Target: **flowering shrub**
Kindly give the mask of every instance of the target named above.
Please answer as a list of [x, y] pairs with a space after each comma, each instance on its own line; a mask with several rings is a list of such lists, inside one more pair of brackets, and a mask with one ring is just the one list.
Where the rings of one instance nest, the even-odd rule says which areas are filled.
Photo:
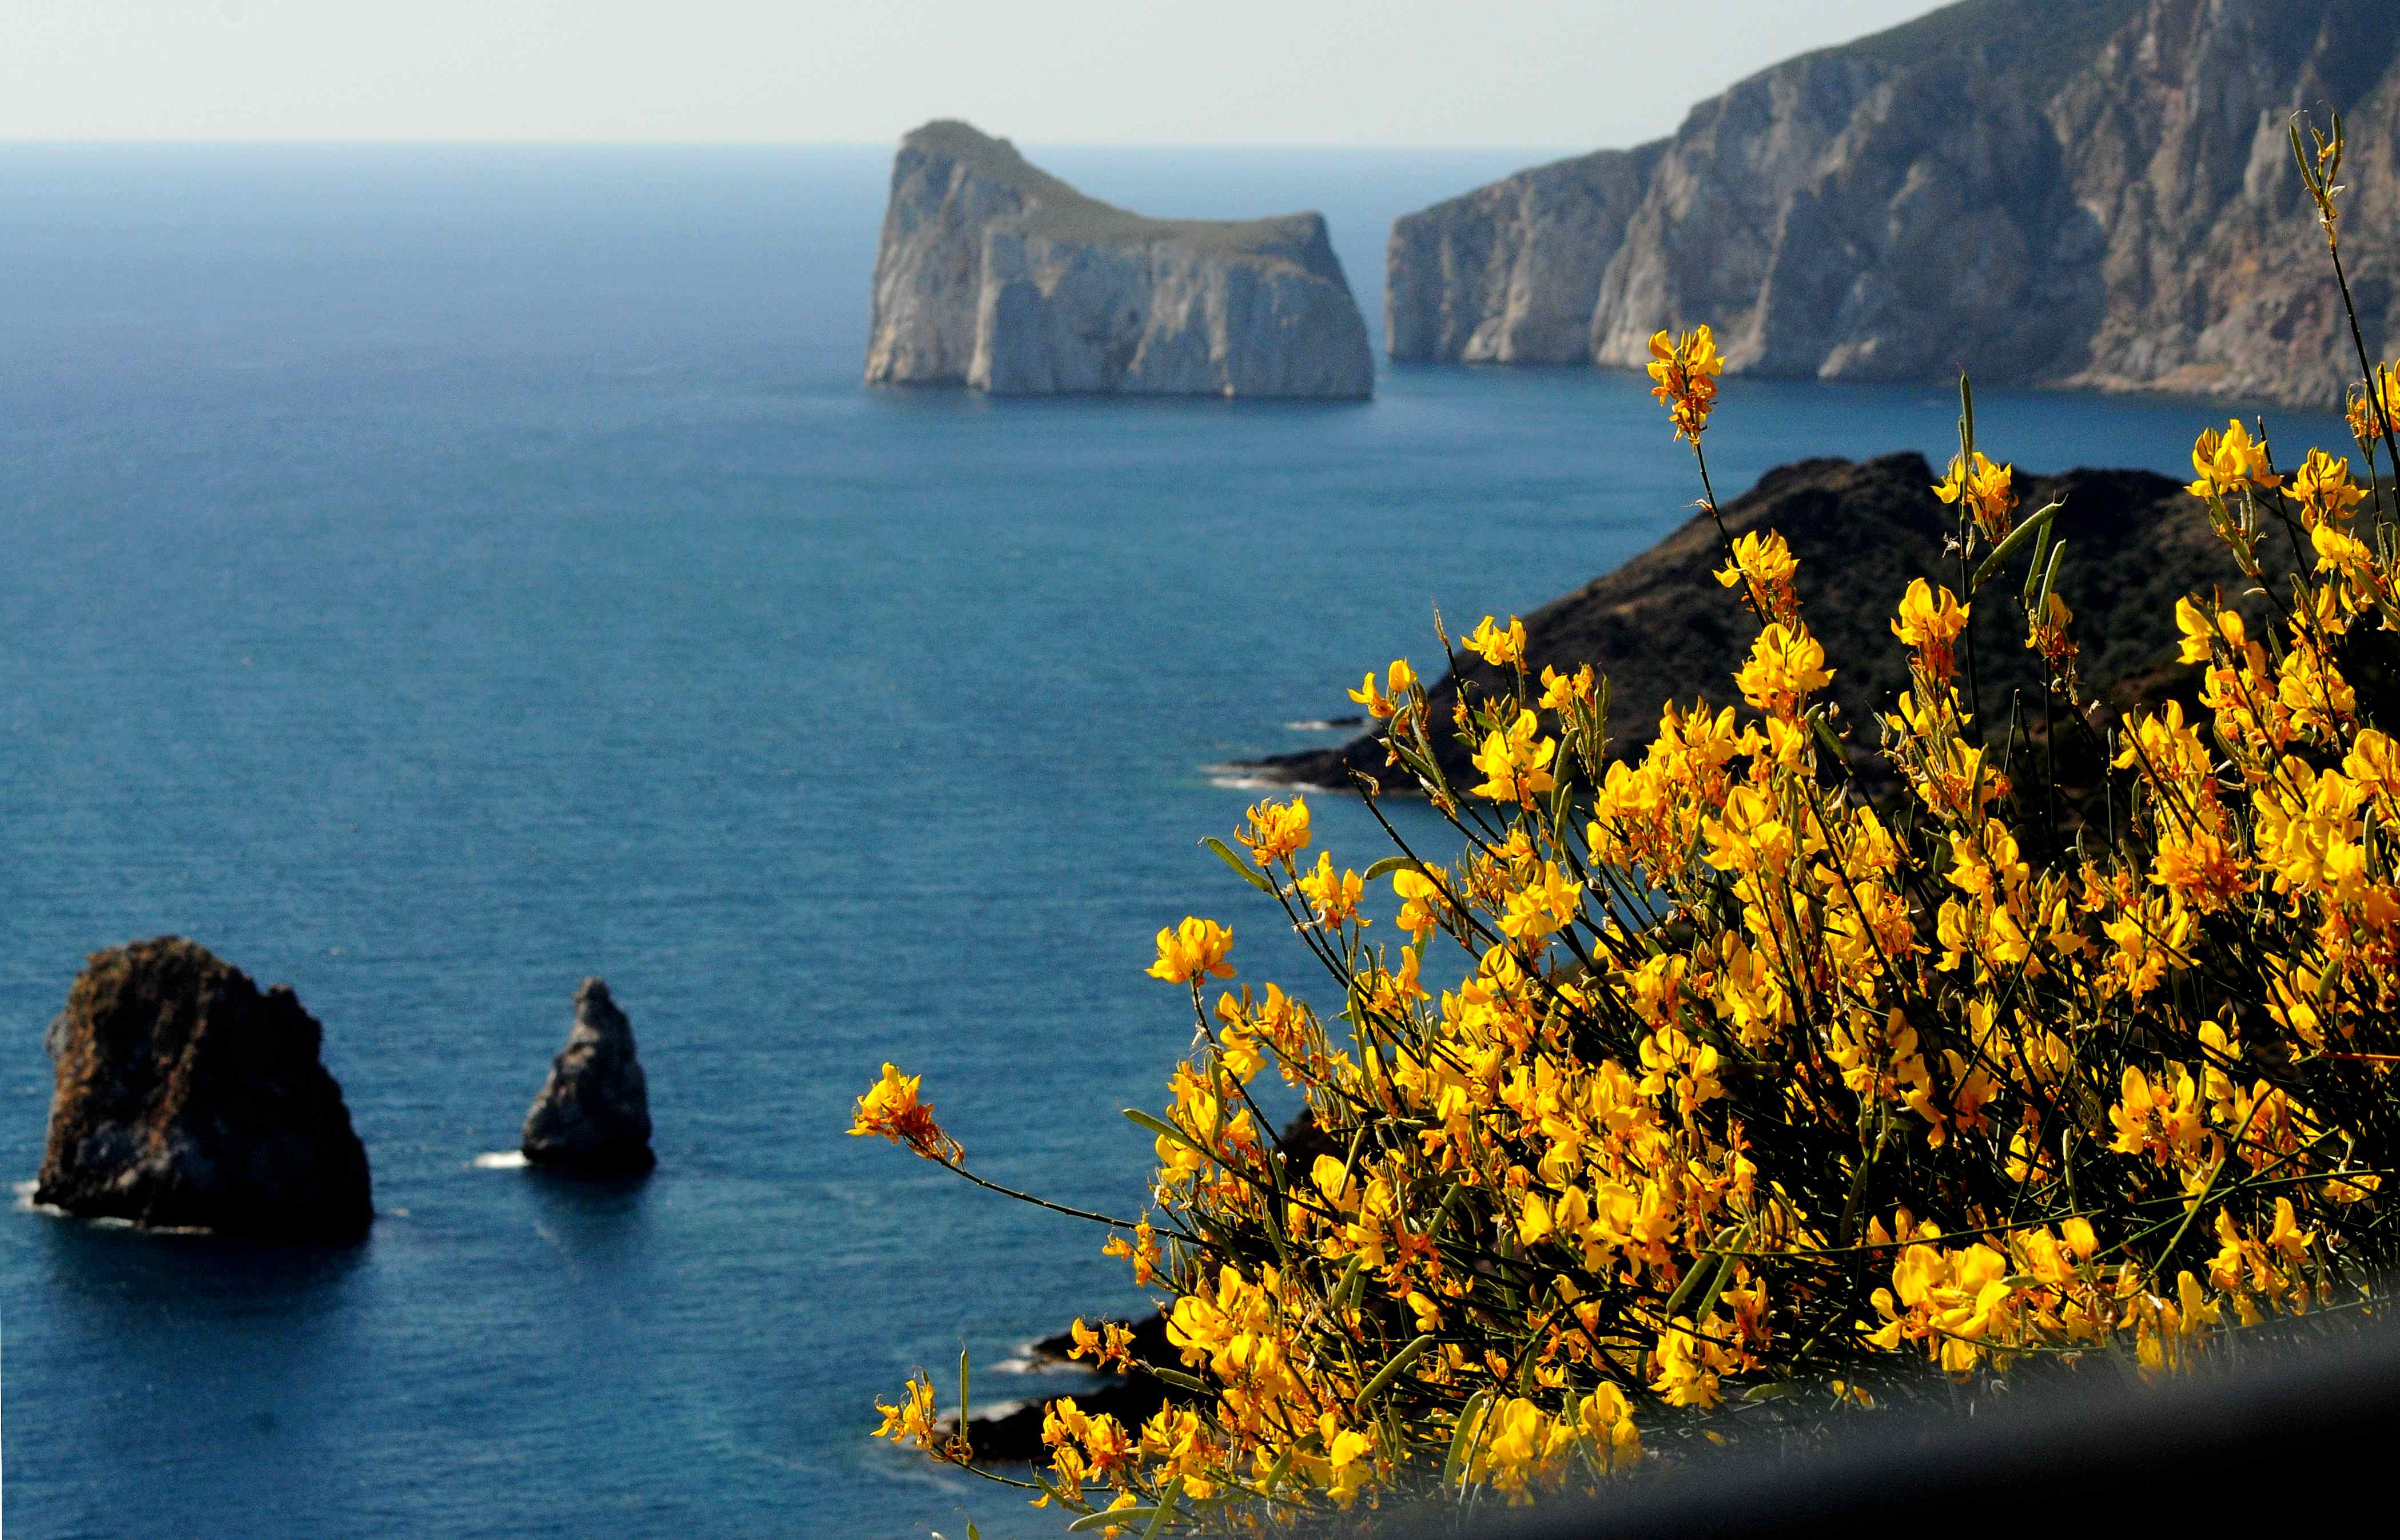
[[[2397, 1249], [2384, 1185], [2399, 1158], [2400, 744], [2344, 674], [2360, 637], [2400, 628], [2393, 500], [2372, 475], [2393, 441], [2393, 375], [2360, 349], [2349, 418], [2366, 471], [2313, 448], [2290, 470], [2240, 421], [2199, 435], [2189, 492], [2273, 620], [2256, 624], [2215, 595], [2184, 598], [2172, 620], [2199, 699], [2111, 721], [2080, 682], [2052, 508], [2021, 511], [2011, 467], [1982, 453], [1964, 388], [1958, 455], [1935, 492], [1954, 518], [1957, 569], [1910, 583], [1890, 628], [1912, 680], [1862, 742], [1819, 701], [1835, 672], [1794, 596], [1792, 552], [1773, 532], [1729, 541], [1720, 579], [1758, 627], [1732, 678], [1743, 705], [1669, 702], [1638, 758], [1611, 755], [1605, 693], [1589, 670], [1528, 678], [1522, 624], [1486, 618], [1463, 643], [1514, 682], [1437, 724], [1407, 662], [1351, 692], [1386, 727], [1389, 755], [1464, 839], [1450, 861], [1408, 845], [1357, 871], [1316, 852], [1304, 799], [1261, 803], [1220, 855], [1296, 928], [1331, 980], [1334, 1010], [1233, 977], [1233, 932], [1200, 917], [1159, 932], [1152, 974], [1187, 991], [1200, 1034], [1162, 1116], [1128, 1113], [1155, 1135], [1154, 1209], [1106, 1245], [1166, 1300], [1176, 1364], [1135, 1364], [1124, 1329], [1076, 1329], [1077, 1351], [1164, 1381], [1171, 1401], [1140, 1427], [1053, 1402], [1035, 1500], [1100, 1516], [1093, 1527], [1277, 1524], [1407, 1496], [1504, 1499], [1603, 1486], [1699, 1438], [1796, 1431], [1931, 1390], [1964, 1396], [2034, 1362], [2118, 1357], [2152, 1375], [2189, 1366], [2261, 1323], [2358, 1308]], [[2013, 777], [1977, 694], [1970, 615], [2014, 607], [2043, 666], [2057, 724], [2107, 769], [2079, 813]], [[1654, 340], [1651, 375], [1701, 475], [1721, 363], [1708, 329]], [[855, 1124], [966, 1174], [911, 1080], [887, 1066]], [[2297, 155], [2338, 268], [2339, 125]], [[920, 1377], [882, 1429], [966, 1464]], [[1279, 1138], [1250, 1090], [1270, 1070], [1305, 1095], [1309, 1131]], [[1472, 746], [1473, 785], [1446, 777], [1432, 735], [1455, 730]], [[2300, 570], [2278, 586], [2260, 565], [2264, 542], [2287, 540]], [[1870, 796], [1852, 753], [1879, 753], [1890, 791]]]

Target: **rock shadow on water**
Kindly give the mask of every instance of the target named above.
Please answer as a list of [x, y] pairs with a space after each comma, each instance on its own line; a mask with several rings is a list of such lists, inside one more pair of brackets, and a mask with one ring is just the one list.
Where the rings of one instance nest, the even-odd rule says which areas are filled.
[[200, 1229], [143, 1226], [117, 1217], [84, 1218], [32, 1200], [33, 1183], [16, 1184], [16, 1207], [42, 1220], [40, 1245], [54, 1280], [84, 1302], [119, 1304], [146, 1329], [155, 1329], [158, 1314], [209, 1315], [218, 1304], [247, 1317], [323, 1305], [361, 1275], [372, 1256], [374, 1242], [309, 1241], [252, 1236]]

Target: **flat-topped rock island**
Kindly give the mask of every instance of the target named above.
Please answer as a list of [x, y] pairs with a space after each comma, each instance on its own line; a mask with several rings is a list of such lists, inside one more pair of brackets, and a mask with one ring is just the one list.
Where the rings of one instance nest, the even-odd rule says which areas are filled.
[[1150, 219], [1091, 198], [1026, 161], [1007, 140], [989, 137], [962, 122], [941, 120], [916, 129], [901, 142], [875, 272], [866, 377], [869, 383], [961, 386], [1003, 395], [1124, 394], [1358, 399], [1371, 395], [1374, 367], [1365, 325], [1319, 214], [1309, 212], [1240, 222]]

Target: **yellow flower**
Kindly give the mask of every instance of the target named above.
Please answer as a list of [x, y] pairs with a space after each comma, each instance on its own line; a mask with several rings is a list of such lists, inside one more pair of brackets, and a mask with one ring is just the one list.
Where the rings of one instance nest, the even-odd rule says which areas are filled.
[[1546, 665], [1540, 675], [1544, 691], [1536, 703], [1541, 709], [1561, 712], [1591, 702], [1596, 686], [1596, 675], [1591, 666], [1586, 663], [1571, 675], [1561, 674]]
[[1263, 802], [1248, 809], [1247, 825], [1235, 833], [1237, 840], [1252, 851], [1257, 865], [1263, 868], [1292, 855], [1311, 843], [1311, 814], [1303, 797], [1295, 796], [1289, 804]]
[[952, 1164], [963, 1155], [960, 1146], [937, 1126], [930, 1105], [919, 1101], [920, 1076], [904, 1076], [892, 1063], [883, 1064], [880, 1078], [855, 1102], [852, 1136], [880, 1136], [911, 1149], [927, 1158]]
[[1970, 606], [1960, 606], [1947, 587], [1934, 589], [1922, 577], [1912, 581], [1900, 603], [1899, 619], [1890, 624], [1891, 633], [1917, 653], [1925, 672], [1935, 680], [1947, 680], [1955, 675], [1954, 643], [1968, 624]]
[[1648, 344], [1652, 358], [1646, 369], [1654, 383], [1653, 395], [1669, 404], [1677, 437], [1698, 444], [1712, 408], [1724, 362], [1716, 348], [1711, 329], [1704, 323], [1678, 338], [1664, 331], [1657, 332]]
[[1394, 660], [1387, 672], [1384, 688], [1379, 689], [1372, 671], [1365, 675], [1360, 688], [1345, 692], [1353, 702], [1366, 707], [1371, 718], [1381, 720], [1390, 717], [1398, 710], [1402, 698], [1418, 683], [1412, 669], [1405, 660]]
[[1535, 880], [1509, 893], [1500, 925], [1505, 934], [1521, 944], [1532, 944], [1565, 927], [1573, 920], [1578, 909], [1584, 884], [1565, 881], [1564, 874], [1554, 864], [1545, 861]]
[[2316, 554], [2315, 570], [2360, 574], [2371, 582], [2375, 558], [2371, 548], [2346, 531], [2320, 523], [2311, 533], [2311, 540]]
[[2312, 526], [2323, 519], [2342, 520], [2348, 518], [2366, 494], [2352, 482], [2350, 462], [2313, 447], [2291, 478], [2290, 490], [2302, 505], [2304, 522]]
[[2053, 669], [2064, 672], [2069, 669], [2080, 649], [2068, 634], [2074, 614], [2060, 595], [2053, 591], [2044, 598], [2041, 613], [2031, 618], [2025, 645], [2049, 661]]
[[2246, 627], [2238, 612], [2203, 606], [2189, 596], [2177, 599], [2175, 617], [2180, 638], [2178, 661], [2187, 664], [2210, 662], [2215, 646], [2220, 640], [2238, 656], [2247, 651]]
[[1395, 893], [1403, 903], [1396, 923], [1411, 933], [1412, 939], [1421, 943], [1439, 926], [1446, 908], [1440, 885], [1420, 869], [1404, 866], [1392, 871], [1391, 878]]
[[1153, 1229], [1146, 1220], [1135, 1225], [1134, 1235], [1130, 1240], [1112, 1233], [1102, 1247], [1102, 1255], [1125, 1259], [1133, 1268], [1135, 1287], [1147, 1287], [1156, 1275], [1162, 1261], [1162, 1252], [1155, 1241]]
[[876, 1403], [876, 1409], [882, 1416], [882, 1423], [873, 1436], [899, 1442], [912, 1439], [930, 1452], [939, 1449], [939, 1437], [934, 1410], [934, 1390], [929, 1379], [913, 1375], [904, 1387], [904, 1398], [897, 1404]]
[[1688, 1318], [1680, 1316], [1658, 1336], [1652, 1358], [1656, 1367], [1649, 1384], [1672, 1407], [1708, 1407], [1716, 1406], [1721, 1398], [1718, 1369], [1725, 1361], [1724, 1352], [1701, 1335]]
[[2230, 419], [2225, 431], [2203, 430], [2195, 441], [2191, 460], [2198, 476], [2187, 488], [2193, 496], [2206, 499], [2221, 498], [2242, 488], [2245, 484], [2267, 489], [2279, 485], [2282, 478], [2270, 470], [2265, 446], [2255, 443], [2239, 419]]
[[1531, 806], [1534, 796], [1554, 788], [1556, 783], [1548, 769], [1556, 751], [1555, 742], [1538, 735], [1537, 717], [1526, 709], [1507, 729], [1491, 731], [1471, 759], [1474, 766], [1486, 779], [1473, 789], [1476, 796]]
[[1639, 1460], [1642, 1451], [1641, 1438], [1632, 1416], [1630, 1405], [1618, 1385], [1603, 1381], [1576, 1405], [1576, 1422], [1594, 1457], [1609, 1469]]
[[1807, 697], [1829, 686], [1834, 671], [1825, 668], [1825, 650], [1804, 627], [1769, 623], [1755, 640], [1750, 658], [1736, 676], [1737, 686], [1752, 707], [1777, 715], [1794, 715]]
[[1977, 450], [1970, 459], [1954, 456], [1944, 480], [1931, 488], [1943, 504], [1963, 504], [1974, 522], [1989, 539], [2004, 538], [2012, 526], [2012, 511], [2017, 501], [2011, 465], [1997, 465]]
[[2117, 1133], [2110, 1149], [2128, 1155], [2148, 1153], [2162, 1165], [2193, 1165], [2202, 1153], [2206, 1129], [2198, 1103], [2198, 1087], [2183, 1066], [2170, 1065], [2167, 1072], [2154, 1077], [2131, 1065], [2122, 1072], [2120, 1099], [2108, 1112]]
[[2373, 371], [2373, 379], [2367, 384], [2352, 383], [2346, 394], [2346, 416], [2351, 434], [2364, 453], [2372, 454], [2372, 445], [2392, 429], [2395, 413], [2400, 415], [2400, 364], [2381, 364]]
[[1793, 585], [1797, 564], [1782, 536], [1777, 532], [1748, 532], [1734, 539], [1731, 561], [1714, 573], [1718, 582], [1726, 588], [1744, 587], [1761, 607], [1762, 619], [1790, 622], [1796, 619], [1797, 606]]
[[1487, 615], [1471, 634], [1463, 639], [1463, 645], [1493, 666], [1521, 666], [1528, 636], [1521, 622], [1513, 616], [1505, 629], [1496, 628], [1494, 617]]
[[1148, 972], [1151, 976], [1176, 983], [1195, 983], [1206, 977], [1233, 977], [1236, 971], [1224, 961], [1234, 939], [1231, 931], [1209, 920], [1188, 916], [1178, 927], [1158, 931], [1156, 937], [1157, 958]]
[[[1298, 886], [1313, 909], [1319, 924], [1337, 925], [1357, 917], [1357, 906], [1363, 895], [1363, 880], [1356, 871], [1335, 871], [1330, 852], [1321, 852], [1315, 870], [1300, 878]], [[1362, 925], [1371, 921], [1359, 919]]]

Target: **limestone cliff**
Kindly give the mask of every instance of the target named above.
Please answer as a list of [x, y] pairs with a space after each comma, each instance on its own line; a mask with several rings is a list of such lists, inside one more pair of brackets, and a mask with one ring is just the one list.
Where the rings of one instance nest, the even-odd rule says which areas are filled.
[[[2342, 111], [2352, 132], [2345, 248], [2370, 348], [2391, 344], [2400, 271], [2400, 8], [2383, 0], [1965, 0], [1898, 29], [1779, 64], [1697, 107], [1670, 140], [1532, 170], [1397, 222], [1387, 254], [1392, 356], [1431, 361], [1643, 362], [1653, 331], [1711, 322], [1735, 373], [1885, 379], [1939, 376], [1963, 366], [1985, 381], [2257, 396], [2318, 406], [2337, 400], [2350, 345], [2284, 135], [2295, 110]], [[1583, 314], [1582, 348], [1572, 347], [1561, 317]]]
[[944, 120], [907, 134], [897, 156], [875, 274], [866, 375], [869, 382], [961, 385], [1000, 394], [1101, 393], [1361, 398], [1372, 393], [1373, 363], [1364, 324], [1319, 214], [1304, 213], [1240, 223], [1147, 219], [1088, 198], [1027, 162], [1007, 141], [989, 138], [966, 124]]
[[1601, 282], [1663, 146], [1654, 143], [1630, 152], [1605, 150], [1528, 170], [1396, 222], [1389, 244], [1385, 316], [1389, 352], [1395, 359], [1536, 363], [1588, 362], [1591, 318]]

